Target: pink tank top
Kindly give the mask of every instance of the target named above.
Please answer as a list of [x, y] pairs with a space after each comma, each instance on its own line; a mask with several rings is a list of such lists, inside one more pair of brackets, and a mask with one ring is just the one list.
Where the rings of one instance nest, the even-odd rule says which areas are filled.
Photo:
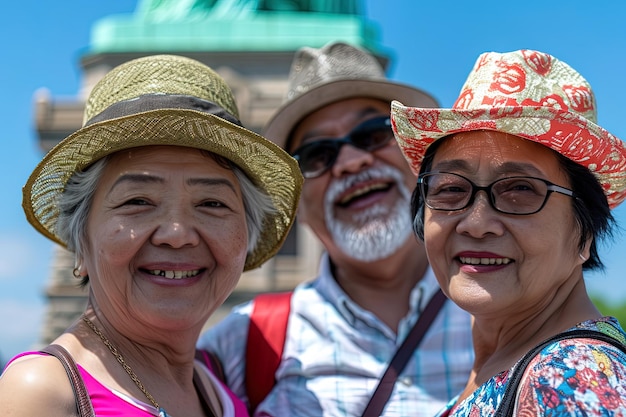
[[[145, 417], [157, 415], [157, 411], [153, 406], [135, 399], [113, 391], [103, 385], [84, 369], [81, 365], [77, 364], [78, 369], [83, 379], [91, 400], [94, 411], [97, 417], [119, 416], [122, 415], [130, 417]], [[226, 386], [213, 375], [210, 364], [207, 360], [204, 364], [207, 372], [212, 381], [217, 381], [216, 387], [224, 412], [223, 417], [249, 417], [249, 414], [243, 402]], [[46, 353], [34, 351], [22, 353], [16, 356], [9, 361], [6, 366], [8, 366], [16, 359], [24, 356], [33, 355], [46, 355]]]

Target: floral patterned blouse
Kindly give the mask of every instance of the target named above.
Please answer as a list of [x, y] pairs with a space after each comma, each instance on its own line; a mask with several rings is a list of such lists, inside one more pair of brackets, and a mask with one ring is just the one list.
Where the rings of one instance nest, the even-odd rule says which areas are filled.
[[[570, 339], [560, 341], [547, 345], [529, 364], [520, 384], [516, 415], [526, 416], [626, 416], [626, 355], [616, 347], [598, 340], [588, 339]], [[493, 416], [502, 399], [510, 375], [515, 366], [496, 375], [482, 385], [467, 398], [455, 407], [458, 396], [450, 401], [437, 417], [480, 417]], [[582, 329], [598, 330], [615, 338], [626, 344], [626, 334], [614, 317], [604, 317], [598, 320], [584, 322], [569, 330]]]

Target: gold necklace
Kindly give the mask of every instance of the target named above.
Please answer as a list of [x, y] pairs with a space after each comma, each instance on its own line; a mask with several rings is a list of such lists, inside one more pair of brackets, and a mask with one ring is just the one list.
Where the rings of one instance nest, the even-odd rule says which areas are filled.
[[117, 349], [95, 325], [90, 319], [82, 315], [82, 319], [101, 340], [107, 347], [136, 385], [153, 405], [158, 411], [159, 417], [167, 417], [169, 416], [165, 410], [161, 408], [154, 398], [146, 389], [140, 380], [129, 365], [125, 361], [122, 355], [118, 351]]

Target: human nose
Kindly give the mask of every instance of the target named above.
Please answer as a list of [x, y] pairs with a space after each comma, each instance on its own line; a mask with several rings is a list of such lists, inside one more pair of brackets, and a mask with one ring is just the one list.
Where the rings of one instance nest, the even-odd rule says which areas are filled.
[[492, 204], [487, 189], [483, 188], [476, 191], [471, 199], [467, 208], [459, 214], [461, 218], [456, 227], [457, 233], [471, 236], [477, 238], [481, 238], [490, 235], [494, 235], [498, 236], [504, 234], [504, 228], [502, 223], [499, 219], [499, 214]]
[[152, 236], [152, 241], [155, 246], [168, 246], [172, 248], [180, 248], [188, 246], [195, 246], [199, 244], [200, 238], [199, 234], [195, 226], [192, 213], [187, 213], [181, 209], [169, 210], [164, 219], [160, 221]]
[[364, 167], [372, 165], [374, 160], [374, 156], [371, 152], [357, 148], [351, 144], [345, 144], [339, 149], [337, 157], [332, 169], [333, 176], [338, 177], [345, 173], [354, 173], [363, 169]]

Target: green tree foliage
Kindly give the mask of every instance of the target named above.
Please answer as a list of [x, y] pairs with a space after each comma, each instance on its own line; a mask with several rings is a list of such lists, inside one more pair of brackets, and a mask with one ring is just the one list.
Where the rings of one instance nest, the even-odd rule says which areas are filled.
[[625, 329], [626, 327], [626, 300], [621, 303], [610, 303], [600, 297], [592, 296], [592, 299], [594, 303], [603, 315], [616, 317], [620, 322]]

